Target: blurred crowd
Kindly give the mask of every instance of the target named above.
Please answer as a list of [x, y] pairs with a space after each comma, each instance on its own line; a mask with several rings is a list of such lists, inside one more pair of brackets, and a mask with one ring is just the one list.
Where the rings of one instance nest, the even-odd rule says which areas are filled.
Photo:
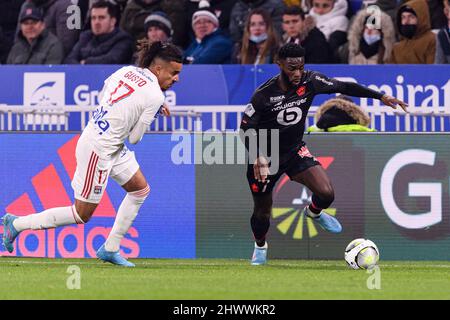
[[450, 63], [450, 0], [233, 0], [0, 0], [0, 64], [133, 64], [136, 60], [136, 44], [140, 39], [147, 38], [151, 41], [165, 41], [175, 43], [184, 53], [184, 63], [189, 64], [261, 64], [274, 63], [278, 47], [288, 42], [296, 42], [305, 47], [305, 63], [384, 64], [439, 64]]

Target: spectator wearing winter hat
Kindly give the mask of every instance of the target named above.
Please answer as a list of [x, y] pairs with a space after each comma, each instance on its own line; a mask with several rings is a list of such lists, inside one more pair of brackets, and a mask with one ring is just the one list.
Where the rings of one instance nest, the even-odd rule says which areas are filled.
[[144, 24], [146, 32], [147, 39], [151, 42], [159, 41], [166, 42], [170, 41], [173, 32], [172, 25], [168, 17], [165, 13], [160, 11], [156, 11], [148, 16], [145, 20]]
[[200, 8], [192, 15], [192, 27], [195, 37], [184, 53], [184, 62], [190, 64], [225, 64], [230, 62], [232, 51], [232, 42], [223, 32], [219, 27], [219, 21], [216, 15], [206, 7]]
[[411, 0], [400, 7], [397, 14], [396, 24], [402, 39], [394, 45], [390, 61], [390, 63], [403, 64], [430, 64], [434, 63], [436, 48], [436, 36], [431, 30], [430, 17], [428, 7], [426, 0]]
[[[428, 7], [430, 18], [431, 29], [436, 32], [443, 27], [445, 27], [447, 23], [447, 18], [446, 20], [445, 14], [443, 10], [445, 5], [442, 0], [426, 0]], [[411, 0], [400, 0], [398, 6], [400, 6]]]
[[120, 19], [120, 27], [134, 37], [135, 41], [146, 37], [144, 26], [145, 19], [153, 12], [160, 11], [166, 13], [172, 23], [173, 33], [172, 38], [172, 42], [178, 46], [184, 47], [187, 43], [186, 25], [188, 17], [186, 15], [186, 0], [129, 0], [124, 10]]
[[237, 0], [188, 0], [187, 3], [187, 12], [189, 20], [189, 26], [191, 23], [191, 18], [193, 14], [199, 7], [203, 7], [209, 5], [205, 3], [209, 3], [210, 10], [215, 13], [215, 14], [219, 20], [219, 26], [224, 32], [228, 32], [231, 11], [233, 7]]
[[27, 3], [20, 14], [19, 18], [20, 30], [13, 46], [8, 56], [7, 61], [8, 64], [60, 64], [64, 58], [64, 51], [63, 46], [59, 39], [47, 30], [44, 20], [44, 16], [41, 10], [31, 3]]

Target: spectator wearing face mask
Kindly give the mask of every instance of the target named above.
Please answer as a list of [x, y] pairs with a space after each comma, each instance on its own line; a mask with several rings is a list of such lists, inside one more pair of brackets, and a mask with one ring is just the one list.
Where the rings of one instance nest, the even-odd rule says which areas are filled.
[[229, 33], [234, 43], [240, 42], [242, 38], [247, 18], [250, 11], [254, 9], [262, 9], [266, 11], [271, 18], [273, 25], [274, 29], [280, 38], [282, 34], [282, 15], [285, 8], [284, 3], [280, 0], [237, 0], [231, 12], [230, 18]]
[[[447, 20], [444, 13], [444, 4], [442, 0], [426, 0], [428, 7], [430, 18], [431, 29], [437, 31], [442, 28], [447, 24]], [[406, 3], [407, 2], [411, 0], [400, 0], [399, 6]]]
[[369, 13], [364, 9], [357, 13], [349, 30], [348, 36], [349, 46], [349, 64], [381, 64], [388, 63], [391, 55], [393, 46], [395, 42], [395, 30], [390, 16], [383, 12], [380, 12], [379, 20], [371, 18], [371, 13]]
[[261, 9], [254, 9], [249, 14], [246, 23], [242, 40], [235, 48], [235, 52], [233, 62], [241, 64], [267, 64], [274, 63], [275, 55], [278, 49], [278, 42], [277, 37], [273, 29], [271, 18], [265, 10]]
[[437, 64], [450, 64], [450, 0], [444, 0], [444, 7], [443, 11], [446, 16], [447, 20], [447, 25], [438, 32], [437, 39], [437, 44], [435, 62]]
[[434, 63], [436, 48], [436, 35], [431, 31], [430, 18], [426, 0], [412, 0], [402, 5], [399, 9], [397, 15], [397, 27], [402, 40], [394, 45], [393, 51], [390, 59], [390, 63], [401, 64], [429, 64]]

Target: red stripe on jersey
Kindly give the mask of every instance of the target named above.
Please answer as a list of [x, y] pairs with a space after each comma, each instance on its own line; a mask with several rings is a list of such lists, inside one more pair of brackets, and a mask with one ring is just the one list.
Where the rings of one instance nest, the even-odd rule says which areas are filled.
[[91, 170], [91, 168], [95, 154], [96, 153], [92, 152], [91, 155], [88, 166], [85, 177], [85, 181], [83, 189], [83, 191], [81, 192], [82, 196], [85, 192], [87, 187], [88, 181], [88, 177]]
[[89, 177], [88, 189], [87, 189], [85, 194], [83, 197], [87, 199], [89, 196], [91, 192], [94, 180], [96, 169], [96, 168], [99, 158], [96, 154], [95, 157], [94, 163], [92, 168], [91, 173]]

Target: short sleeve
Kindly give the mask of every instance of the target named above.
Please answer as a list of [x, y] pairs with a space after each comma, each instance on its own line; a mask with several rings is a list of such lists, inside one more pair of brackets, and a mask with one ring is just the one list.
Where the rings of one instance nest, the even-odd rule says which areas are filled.
[[261, 117], [261, 114], [264, 108], [264, 102], [259, 93], [258, 92], [253, 95], [253, 96], [249, 104], [248, 103], [245, 109], [241, 124], [241, 129], [245, 130], [249, 128], [257, 128], [259, 122]]

